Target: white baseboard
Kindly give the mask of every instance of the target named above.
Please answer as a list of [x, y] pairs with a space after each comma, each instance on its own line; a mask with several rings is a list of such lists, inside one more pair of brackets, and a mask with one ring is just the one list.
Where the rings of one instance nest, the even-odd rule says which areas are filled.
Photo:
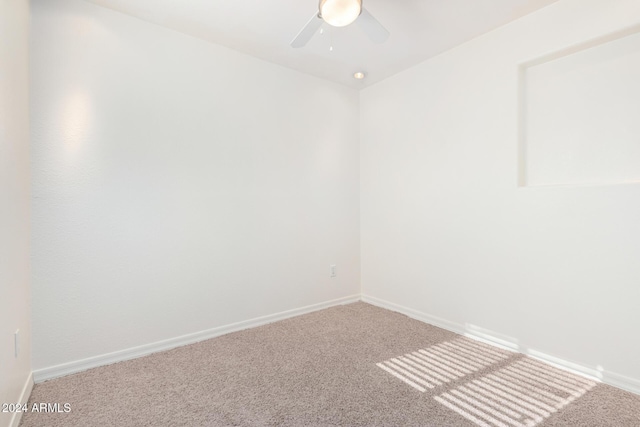
[[[417, 320], [509, 350], [528, 355], [557, 367], [604, 383], [640, 395], [640, 380], [608, 371], [604, 371], [534, 350], [515, 345], [503, 336], [492, 332], [475, 328], [471, 329], [462, 324], [454, 322], [377, 298], [365, 295], [354, 295], [338, 299], [219, 327], [162, 341], [89, 358], [37, 370], [30, 376], [23, 390], [22, 399], [26, 402], [30, 396], [34, 381], [38, 383], [51, 379], [118, 362], [132, 359], [186, 345], [195, 343], [229, 333], [251, 328], [338, 305], [353, 303], [360, 300], [376, 306], [401, 313]], [[17, 427], [20, 420], [20, 414], [15, 414], [9, 427]]]
[[603, 371], [601, 371], [596, 368], [589, 367], [573, 361], [571, 361], [532, 349], [528, 348], [524, 348], [519, 352], [534, 358], [556, 367], [581, 375], [596, 381], [603, 382]]
[[360, 295], [354, 295], [299, 308], [290, 310], [219, 327], [136, 347], [62, 364], [33, 371], [33, 378], [37, 383], [98, 367], [132, 359], [186, 345], [192, 344], [226, 334], [263, 325], [285, 319], [335, 306], [356, 302], [360, 300]]
[[609, 371], [605, 371], [603, 377], [603, 382], [605, 383], [628, 391], [640, 395], [640, 380], [615, 373]]
[[[18, 401], [21, 404], [26, 404], [28, 401], [32, 391], [34, 384], [33, 373], [30, 373], [23, 387], [20, 397]], [[12, 417], [9, 423], [9, 427], [17, 427], [20, 423], [22, 416], [22, 412], [16, 412], [12, 414]]]
[[511, 342], [501, 335], [477, 328], [468, 328], [463, 324], [451, 321], [406, 307], [384, 300], [370, 296], [362, 295], [361, 300], [365, 302], [379, 307], [398, 312], [412, 318], [483, 342], [532, 357], [564, 370], [640, 395], [640, 380], [624, 376], [610, 371], [602, 370], [554, 356], [532, 349], [520, 346]]
[[398, 312], [415, 319], [459, 334], [464, 334], [464, 327], [457, 323], [412, 309], [374, 297], [365, 295], [363, 294], [361, 298], [362, 301], [379, 307]]

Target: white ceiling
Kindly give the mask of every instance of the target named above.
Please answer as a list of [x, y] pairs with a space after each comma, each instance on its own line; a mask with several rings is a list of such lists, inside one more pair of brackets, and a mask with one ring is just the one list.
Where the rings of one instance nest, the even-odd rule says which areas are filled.
[[[249, 54], [253, 56], [326, 79], [358, 88], [377, 82], [437, 54], [556, 1], [552, 0], [363, 0], [364, 7], [388, 29], [391, 35], [384, 44], [375, 44], [368, 39], [357, 25], [336, 28], [323, 24], [324, 34], [317, 33], [305, 47], [297, 49], [290, 48], [289, 43], [317, 10], [318, 0], [87, 0], [93, 3], [112, 9], [206, 40]], [[362, 82], [352, 78], [355, 71], [364, 71], [367, 76]], [[333, 51], [328, 50], [332, 39]]]

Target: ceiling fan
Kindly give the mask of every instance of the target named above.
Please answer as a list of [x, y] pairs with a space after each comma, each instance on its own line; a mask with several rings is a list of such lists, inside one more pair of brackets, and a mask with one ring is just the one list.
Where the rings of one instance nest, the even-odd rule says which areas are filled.
[[292, 41], [291, 46], [295, 48], [299, 48], [305, 46], [321, 26], [323, 22], [335, 27], [344, 27], [356, 21], [359, 26], [370, 39], [375, 43], [383, 43], [389, 37], [389, 33], [367, 10], [362, 7], [362, 0], [320, 0], [318, 10], [307, 23]]

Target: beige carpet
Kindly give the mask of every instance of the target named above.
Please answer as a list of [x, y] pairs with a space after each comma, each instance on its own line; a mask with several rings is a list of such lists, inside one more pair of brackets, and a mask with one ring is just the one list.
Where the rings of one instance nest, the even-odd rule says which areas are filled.
[[503, 351], [363, 302], [332, 308], [138, 359], [95, 369], [36, 385], [29, 403], [70, 403], [70, 413], [26, 413], [21, 423], [22, 427], [165, 426], [507, 426], [640, 426], [640, 396], [589, 381], [516, 354]]

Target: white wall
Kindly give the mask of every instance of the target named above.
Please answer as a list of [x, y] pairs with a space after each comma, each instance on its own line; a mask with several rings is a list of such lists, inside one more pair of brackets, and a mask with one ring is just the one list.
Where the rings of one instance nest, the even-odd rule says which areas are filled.
[[630, 34], [625, 31], [580, 47], [578, 51], [560, 52], [558, 57], [554, 55], [523, 67], [522, 84], [522, 161], [521, 185], [602, 184], [640, 182], [640, 147], [638, 136], [640, 132], [640, 77], [640, 25]]
[[640, 298], [640, 184], [533, 187], [518, 188], [518, 64], [640, 23], [640, 3], [636, 0], [563, 0], [427, 61], [361, 92], [361, 246], [363, 294], [468, 328], [478, 327], [509, 337], [523, 351], [535, 350], [602, 371], [605, 380], [640, 384], [640, 351], [638, 302]]
[[[34, 369], [41, 369], [359, 293], [359, 133], [357, 92], [77, 0], [35, 0], [32, 5], [32, 42], [33, 286]], [[338, 278], [329, 279], [329, 264], [338, 264]]]
[[[30, 192], [28, 104], [28, 58], [29, 4], [28, 0], [0, 0], [0, 403], [20, 401], [24, 388], [29, 385], [31, 371], [30, 350], [29, 292], [29, 198]], [[16, 359], [14, 350], [14, 332], [20, 331], [20, 353]], [[0, 413], [0, 426], [9, 426], [12, 414]]]

